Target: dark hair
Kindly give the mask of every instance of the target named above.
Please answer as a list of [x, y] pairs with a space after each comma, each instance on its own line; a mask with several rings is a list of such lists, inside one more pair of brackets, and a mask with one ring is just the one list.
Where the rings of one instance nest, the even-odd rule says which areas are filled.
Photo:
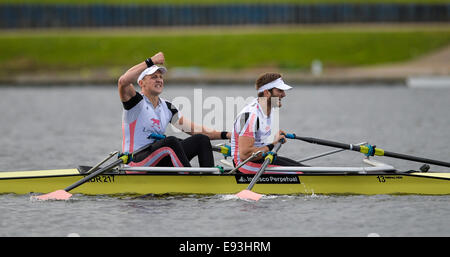
[[[257, 78], [255, 86], [257, 90], [266, 84], [271, 82], [279, 78], [281, 78], [281, 74], [277, 73], [264, 73]], [[263, 96], [263, 92], [259, 92], [261, 93], [258, 93], [258, 97], [262, 97]]]

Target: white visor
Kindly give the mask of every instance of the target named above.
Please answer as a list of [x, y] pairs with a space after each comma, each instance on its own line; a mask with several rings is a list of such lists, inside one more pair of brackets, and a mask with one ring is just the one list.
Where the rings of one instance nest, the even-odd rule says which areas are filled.
[[150, 75], [154, 73], [158, 70], [160, 70], [162, 74], [166, 73], [167, 71], [166, 67], [154, 65], [150, 67], [145, 69], [139, 76], [137, 80], [138, 84], [139, 82], [139, 81], [143, 79], [146, 75]]
[[258, 89], [258, 93], [263, 92], [265, 91], [263, 90], [269, 90], [273, 88], [276, 88], [282, 90], [287, 90], [292, 89], [292, 87], [284, 83], [285, 82], [281, 79], [283, 78], [279, 78], [271, 82], [266, 84]]

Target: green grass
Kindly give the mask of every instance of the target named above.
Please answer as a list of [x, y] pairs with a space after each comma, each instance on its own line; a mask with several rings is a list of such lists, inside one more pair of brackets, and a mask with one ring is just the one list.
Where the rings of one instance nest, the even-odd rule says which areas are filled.
[[365, 1], [357, 0], [163, 0], [165, 1], [157, 0], [87, 0], [0, 0], [0, 4], [11, 3], [15, 3], [50, 4], [154, 4], [158, 5], [163, 4], [225, 4], [248, 3], [287, 3], [310, 4], [337, 3], [399, 3], [403, 4], [416, 3], [426, 3], [430, 4], [437, 3], [449, 3], [449, 0], [363, 0]]
[[0, 73], [4, 74], [31, 71], [59, 71], [104, 68], [110, 69], [114, 68], [122, 69], [130, 67], [158, 51], [164, 51], [168, 67], [199, 67], [209, 69], [233, 69], [271, 67], [277, 67], [283, 69], [300, 69], [309, 67], [313, 59], [320, 59], [326, 67], [370, 65], [405, 61], [422, 55], [443, 46], [450, 44], [450, 30], [426, 31], [404, 30], [399, 31], [389, 30], [384, 31], [368, 30], [343, 31], [330, 29], [282, 30], [270, 29], [253, 31], [202, 33], [162, 33], [158, 35], [133, 31], [118, 33], [114, 30], [109, 32], [77, 32], [65, 33], [61, 32], [45, 33], [3, 33], [0, 37]]

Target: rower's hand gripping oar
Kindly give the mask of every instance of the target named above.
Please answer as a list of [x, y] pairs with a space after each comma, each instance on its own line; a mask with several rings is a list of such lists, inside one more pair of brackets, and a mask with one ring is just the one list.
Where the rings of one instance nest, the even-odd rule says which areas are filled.
[[137, 150], [131, 154], [123, 154], [115, 161], [107, 166], [96, 171], [87, 176], [62, 190], [58, 190], [47, 194], [33, 197], [34, 198], [40, 200], [68, 200], [72, 195], [69, 191], [81, 185], [95, 177], [104, 173], [112, 169], [121, 164], [127, 164], [132, 161], [133, 156], [139, 153], [152, 144], [149, 144]]
[[309, 143], [322, 145], [339, 148], [360, 152], [368, 156], [383, 156], [401, 159], [423, 163], [431, 164], [441, 166], [450, 167], [450, 163], [426, 158], [413, 156], [404, 154], [386, 151], [382, 149], [368, 144], [366, 145], [358, 145], [348, 144], [315, 138], [309, 137], [301, 137], [294, 134], [286, 134], [285, 136], [286, 138], [295, 139], [301, 140]]
[[256, 183], [259, 178], [264, 172], [270, 163], [272, 163], [278, 151], [281, 147], [282, 143], [281, 140], [275, 145], [274, 150], [274, 152], [267, 152], [267, 154], [263, 163], [261, 167], [252, 180], [247, 188], [247, 189], [241, 191], [235, 195], [241, 199], [258, 201], [262, 196], [262, 195], [251, 191], [253, 187]]

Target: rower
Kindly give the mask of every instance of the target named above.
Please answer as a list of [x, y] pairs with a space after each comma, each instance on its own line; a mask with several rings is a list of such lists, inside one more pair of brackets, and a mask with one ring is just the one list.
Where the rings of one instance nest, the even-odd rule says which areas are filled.
[[[255, 157], [250, 161], [248, 161], [238, 170], [243, 173], [256, 173], [263, 163], [265, 154], [271, 152], [277, 142], [282, 138], [286, 142], [284, 132], [280, 130], [275, 135], [273, 141], [267, 142], [272, 132], [274, 116], [273, 108], [282, 106], [281, 101], [286, 95], [286, 91], [292, 88], [284, 83], [279, 73], [264, 73], [256, 81], [256, 88], [258, 97], [245, 106], [235, 119], [231, 139], [231, 153], [234, 165], [239, 166], [243, 161], [248, 159], [254, 153], [261, 151], [266, 153]], [[277, 156], [269, 167], [280, 166], [306, 166], [296, 161], [282, 156]]]
[[[230, 138], [231, 133], [218, 131], [196, 124], [183, 116], [173, 104], [158, 96], [163, 92], [164, 86], [163, 76], [168, 70], [162, 66], [165, 60], [163, 52], [159, 53], [132, 67], [121, 76], [118, 81], [119, 95], [123, 105], [122, 129], [123, 133], [122, 152], [130, 153], [150, 143], [151, 145], [134, 157], [129, 166], [158, 166], [191, 167], [190, 161], [197, 155], [200, 167], [214, 167], [214, 159], [210, 140]], [[182, 140], [171, 135], [161, 140], [148, 137], [151, 133], [164, 135], [169, 123], [192, 136]], [[133, 84], [135, 80], [141, 89], [140, 93], [136, 92]]]

